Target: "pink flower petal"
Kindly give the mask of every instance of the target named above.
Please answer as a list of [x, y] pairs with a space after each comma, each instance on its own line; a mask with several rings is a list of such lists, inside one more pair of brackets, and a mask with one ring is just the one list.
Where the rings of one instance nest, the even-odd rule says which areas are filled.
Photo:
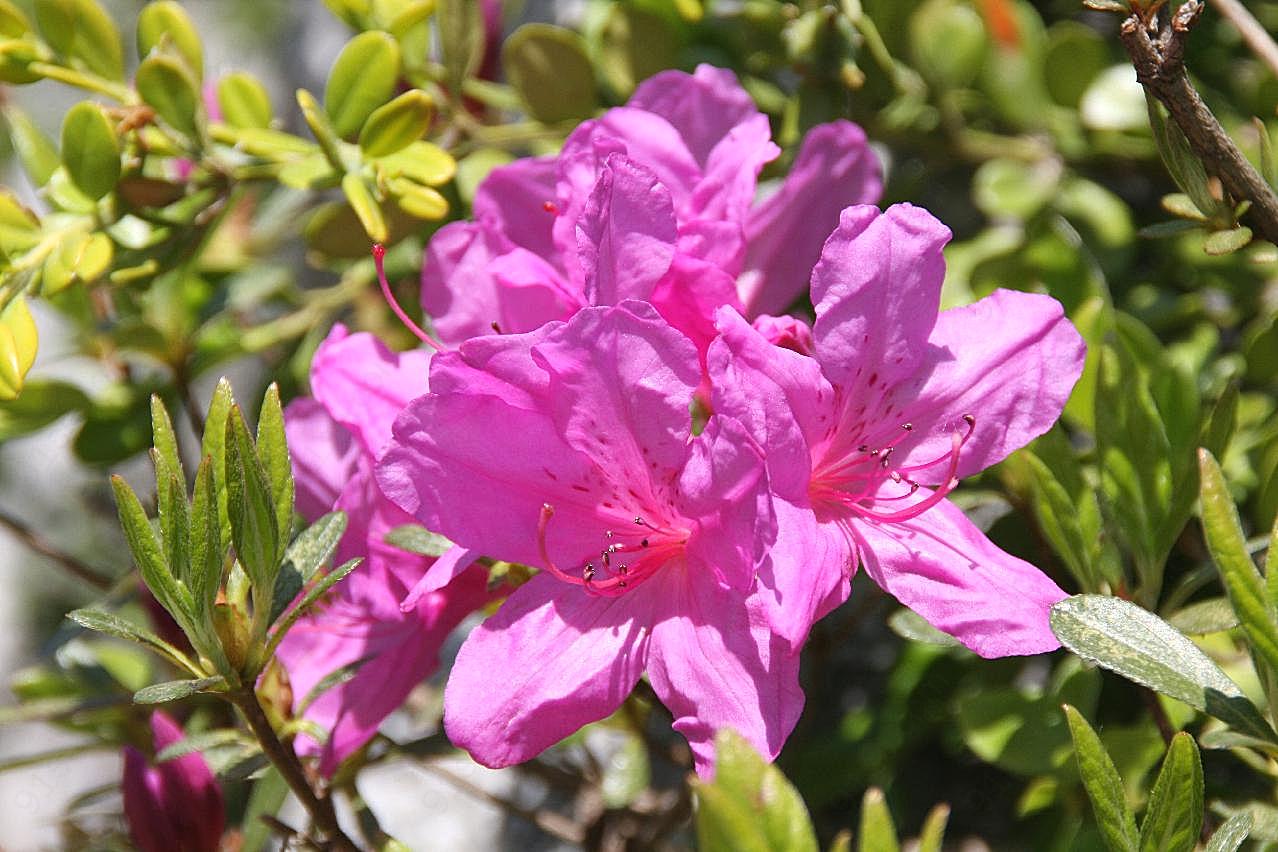
[[679, 134], [696, 161], [704, 166], [709, 160], [713, 149], [733, 128], [759, 114], [755, 104], [731, 71], [701, 63], [692, 75], [676, 70], [663, 71], [641, 82], [626, 105], [662, 116]]
[[554, 157], [520, 159], [492, 171], [477, 188], [473, 205], [474, 217], [502, 234], [513, 243], [549, 261], [556, 256], [552, 235], [554, 212], [546, 209], [547, 202], [553, 203], [556, 198], [557, 165]]
[[884, 389], [915, 374], [927, 353], [926, 343], [938, 315], [940, 290], [944, 274], [943, 246], [950, 238], [949, 230], [922, 208], [899, 204], [882, 213], [868, 205], [844, 210], [837, 229], [826, 242], [812, 278], [812, 297], [817, 313], [814, 334], [818, 356], [826, 376], [852, 400], [871, 405]]
[[539, 574], [515, 591], [494, 616], [473, 630], [460, 650], [445, 691], [445, 728], [451, 742], [468, 751], [479, 763], [496, 768], [528, 760], [586, 724], [604, 718], [619, 707], [639, 679], [647, 659], [653, 597], [644, 586], [620, 597], [593, 596], [581, 589], [569, 587], [549, 574]]
[[854, 124], [841, 120], [810, 129], [781, 189], [754, 209], [746, 226], [747, 251], [741, 288], [750, 315], [785, 312], [804, 292], [827, 235], [838, 225], [841, 211], [848, 206], [877, 203], [882, 191], [882, 171], [877, 158], [868, 147], [863, 129]]
[[315, 520], [330, 510], [345, 485], [358, 469], [362, 456], [361, 447], [349, 432], [335, 421], [320, 403], [312, 399], [300, 398], [290, 402], [285, 411], [285, 429], [295, 482], [297, 511], [309, 520]]
[[766, 608], [769, 624], [798, 654], [814, 623], [846, 600], [850, 591], [850, 578], [856, 566], [854, 549], [845, 531], [836, 524], [819, 524], [810, 506], [794, 504], [778, 498], [773, 504], [777, 527], [776, 541], [769, 550], [768, 561], [759, 569], [760, 600]]
[[757, 602], [721, 588], [710, 576], [690, 569], [686, 574], [672, 573], [662, 578], [659, 600], [664, 614], [652, 630], [648, 674], [654, 690], [675, 718], [674, 728], [686, 737], [692, 749], [698, 773], [705, 777], [712, 773], [714, 756], [713, 737], [718, 728], [732, 727], [769, 759], [774, 759], [800, 716], [804, 699], [798, 683], [799, 658], [770, 627]]
[[912, 520], [885, 525], [861, 519], [851, 521], [864, 567], [876, 583], [939, 629], [950, 634], [982, 657], [1041, 654], [1060, 646], [1049, 626], [1049, 607], [1068, 595], [1035, 566], [1001, 551], [950, 501], [943, 501]]
[[[967, 429], [961, 418], [969, 413], [977, 420], [959, 455], [958, 476], [963, 477], [989, 467], [1048, 430], [1059, 416], [1083, 368], [1086, 344], [1064, 314], [1060, 303], [1047, 296], [999, 289], [973, 305], [942, 312], [929, 339], [918, 380], [893, 390], [889, 397], [899, 408], [898, 420], [916, 423], [916, 437], [899, 448], [901, 466], [944, 456], [951, 448], [951, 432]], [[918, 481], [936, 485], [944, 475], [944, 464], [917, 474]]]

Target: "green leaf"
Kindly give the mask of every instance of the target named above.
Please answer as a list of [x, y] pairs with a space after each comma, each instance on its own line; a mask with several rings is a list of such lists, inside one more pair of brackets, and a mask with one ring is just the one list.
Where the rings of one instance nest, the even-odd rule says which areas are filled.
[[1140, 852], [1191, 852], [1196, 845], [1203, 821], [1204, 785], [1199, 752], [1192, 736], [1180, 731], [1173, 738], [1162, 767], [1150, 796], [1150, 801], [1141, 829]]
[[269, 128], [272, 116], [272, 109], [269, 95], [263, 85], [253, 76], [244, 72], [234, 72], [221, 78], [218, 82], [216, 92], [218, 104], [225, 122], [235, 128]]
[[448, 214], [449, 206], [447, 199], [439, 192], [430, 187], [421, 186], [403, 179], [391, 178], [386, 181], [387, 191], [394, 196], [394, 200], [401, 210], [415, 218], [430, 221], [442, 219]]
[[242, 731], [235, 729], [213, 729], [194, 733], [184, 734], [183, 738], [161, 749], [155, 756], [155, 763], [161, 763], [192, 754], [233, 746], [239, 749], [256, 746], [256, 741], [252, 740]]
[[405, 524], [392, 529], [383, 537], [387, 543], [406, 551], [434, 558], [443, 555], [455, 545], [446, 538], [419, 525], [413, 524]]
[[858, 835], [858, 852], [899, 852], [900, 846], [895, 826], [890, 812], [887, 807], [883, 792], [879, 788], [870, 787], [863, 796]]
[[1179, 610], [1167, 618], [1167, 622], [1178, 631], [1188, 635], [1202, 635], [1230, 629], [1239, 625], [1239, 617], [1225, 597], [1215, 597], [1191, 604]]
[[714, 782], [693, 781], [701, 805], [697, 817], [697, 829], [701, 850], [759, 849], [792, 852], [817, 852], [816, 838], [803, 799], [777, 768], [768, 764], [743, 737], [730, 729], [721, 729], [716, 736], [716, 768]]
[[1278, 736], [1234, 682], [1204, 653], [1191, 641], [1155, 615], [1130, 602], [1104, 595], [1076, 595], [1058, 603], [1051, 609], [1051, 629], [1064, 645], [1080, 657], [1117, 673], [1137, 683], [1181, 701], [1220, 719], [1240, 732], [1278, 744]]
[[604, 767], [603, 776], [600, 781], [600, 793], [605, 805], [610, 808], [623, 808], [634, 803], [650, 786], [651, 774], [647, 749], [642, 738], [635, 734], [626, 737], [620, 748], [611, 756]]
[[479, 4], [469, 0], [437, 0], [436, 21], [439, 42], [441, 47], [448, 86], [455, 92], [459, 92], [463, 82], [474, 74], [482, 58], [484, 47], [484, 24]]
[[225, 477], [226, 437], [227, 420], [233, 401], [232, 389], [228, 380], [222, 376], [215, 388], [205, 420], [205, 426], [202, 441], [201, 454], [211, 459], [210, 477], [217, 496], [219, 524], [220, 547], [224, 549], [230, 541], [230, 528]]
[[506, 41], [502, 49], [502, 65], [512, 86], [516, 89], [532, 117], [544, 123], [583, 119], [592, 115], [599, 106], [593, 67], [587, 55], [583, 39], [573, 31], [548, 24], [532, 23], [520, 26]]
[[47, 184], [54, 171], [62, 164], [57, 150], [53, 143], [25, 112], [12, 104], [3, 107], [3, 114], [10, 127], [10, 138], [26, 172], [36, 186], [41, 187]]
[[1208, 174], [1179, 127], [1165, 117], [1163, 108], [1146, 92], [1147, 108], [1154, 139], [1164, 163], [1173, 179], [1205, 218], [1216, 219], [1228, 215], [1228, 207], [1211, 193]]
[[1235, 814], [1231, 817], [1214, 832], [1207, 844], [1204, 852], [1236, 852], [1250, 832], [1254, 821], [1251, 813], [1244, 811]]
[[89, 407], [90, 399], [76, 386], [65, 382], [36, 380], [25, 382], [21, 393], [13, 400], [0, 401], [0, 443], [37, 431], [69, 413], [83, 411]]
[[206, 456], [197, 469], [191, 514], [190, 546], [191, 550], [191, 576], [189, 581], [194, 601], [197, 623], [208, 624], [221, 582], [225, 554], [218, 511], [218, 497], [214, 482], [213, 460]]
[[63, 120], [61, 137], [62, 161], [73, 184], [91, 198], [97, 201], [112, 191], [119, 179], [121, 171], [121, 148], [114, 126], [98, 105], [85, 101], [76, 104], [67, 112]]
[[44, 39], [58, 54], [70, 55], [76, 34], [75, 0], [35, 0], [34, 11], [37, 24]]
[[362, 558], [353, 558], [326, 574], [306, 592], [302, 598], [279, 622], [270, 638], [263, 659], [270, 659], [281, 641], [296, 622], [301, 617], [331, 588], [352, 572], [361, 562]]
[[958, 640], [934, 627], [915, 612], [907, 608], [900, 608], [888, 618], [888, 626], [898, 635], [908, 640], [933, 645], [947, 647], [953, 647], [960, 646]]
[[160, 0], [146, 4], [140, 12], [137, 24], [137, 42], [139, 58], [146, 59], [153, 51], [167, 43], [172, 45], [181, 56], [197, 82], [203, 78], [203, 49], [198, 31], [181, 5], [173, 0]]
[[359, 144], [365, 155], [371, 157], [381, 157], [398, 152], [420, 138], [429, 128], [435, 112], [433, 99], [421, 89], [414, 89], [400, 95], [371, 113], [359, 133]]
[[273, 383], [267, 389], [260, 412], [256, 443], [257, 454], [266, 473], [275, 510], [276, 527], [279, 532], [279, 545], [275, 558], [282, 558], [292, 525], [294, 506], [295, 487], [285, 433], [284, 420], [278, 386]]
[[1210, 256], [1220, 256], [1229, 254], [1239, 251], [1251, 242], [1254, 232], [1244, 225], [1231, 228], [1218, 230], [1209, 234], [1203, 242], [1203, 251]]
[[280, 536], [267, 475], [260, 461], [239, 407], [233, 404], [226, 422], [226, 446], [225, 479], [232, 541], [239, 559], [250, 579], [256, 595], [273, 591], [278, 565], [277, 556]]
[[153, 633], [115, 614], [104, 610], [91, 608], [75, 609], [67, 614], [67, 618], [88, 629], [147, 646], [176, 664], [196, 674], [201, 673], [183, 652]]
[[185, 476], [175, 433], [167, 409], [159, 396], [154, 394], [150, 398], [153, 439], [156, 455], [155, 459], [157, 476], [173, 475], [184, 481]]
[[1278, 673], [1278, 615], [1269, 597], [1265, 582], [1250, 557], [1234, 503], [1215, 458], [1204, 448], [1198, 453], [1200, 469], [1202, 520], [1207, 547], [1219, 571], [1228, 596], [1253, 650], [1272, 672]]
[[220, 676], [207, 678], [171, 681], [145, 687], [134, 694], [133, 701], [139, 704], [159, 704], [180, 700], [202, 692], [210, 692], [223, 691], [226, 686], [226, 680]]
[[329, 561], [347, 527], [348, 519], [344, 512], [335, 511], [322, 516], [297, 536], [288, 548], [284, 556], [285, 564], [292, 567], [304, 583], [309, 582], [319, 569]]
[[272, 847], [274, 839], [270, 825], [263, 817], [274, 817], [280, 810], [289, 793], [288, 784], [274, 767], [268, 767], [262, 775], [253, 783], [242, 823], [243, 829], [242, 852], [261, 852]]
[[113, 474], [111, 480], [116, 499], [119, 518], [129, 546], [144, 582], [158, 600], [180, 625], [189, 625], [191, 621], [192, 602], [189, 593], [177, 580], [166, 563], [150, 522], [135, 493], [122, 477]]
[[1199, 439], [1201, 445], [1218, 458], [1224, 456], [1236, 428], [1239, 398], [1238, 383], [1230, 382], [1215, 403], [1206, 421], [1202, 426]]
[[1126, 802], [1123, 784], [1118, 772], [1099, 738], [1083, 716], [1073, 707], [1067, 704], [1063, 707], [1069, 726], [1081, 778], [1092, 805], [1098, 825], [1109, 849], [1115, 852], [1135, 852], [1139, 840], [1135, 819]]
[[[1044, 535], [1074, 576], [1088, 589], [1099, 589], [1100, 580], [1092, 559], [1096, 536], [1087, 536], [1082, 526], [1084, 515], [1064, 487], [1044, 461], [1027, 448], [1017, 455], [1014, 464], [1022, 465], [1028, 475], [1033, 495], [1033, 513]], [[1094, 499], [1092, 490], [1087, 489], [1083, 499]]]
[[172, 127], [193, 138], [198, 138], [201, 119], [202, 103], [198, 84], [183, 63], [170, 56], [160, 54], [150, 56], [139, 65], [135, 78], [135, 85], [142, 99], [155, 110], [158, 115]]
[[24, 13], [9, 0], [0, 0], [0, 35], [13, 39], [18, 39], [32, 32], [31, 24]]
[[[185, 482], [172, 472], [157, 478], [157, 499], [161, 542], [166, 561], [177, 578], [190, 589], [192, 568], [189, 534], [190, 530], [189, 510]], [[196, 611], [192, 596], [192, 615]]]
[[123, 48], [120, 37], [113, 20], [102, 5], [94, 0], [74, 0], [71, 4], [75, 18], [74, 37], [69, 54], [80, 60], [87, 69], [109, 80], [119, 81], [124, 79]]
[[1170, 544], [1159, 536], [1159, 532], [1169, 511], [1173, 481], [1168, 437], [1146, 380], [1125, 346], [1104, 346], [1100, 357], [1099, 384], [1095, 414], [1103, 503], [1112, 531], [1133, 553], [1143, 593], [1154, 594], [1160, 587], [1163, 562]]
[[945, 804], [937, 804], [929, 813], [925, 819], [917, 844], [916, 852], [942, 852], [944, 837], [950, 813], [950, 807]]
[[438, 186], [451, 181], [458, 168], [456, 161], [446, 151], [431, 143], [424, 141], [415, 141], [399, 152], [378, 159], [379, 170], [389, 178], [400, 176], [408, 178], [417, 183], [432, 186]]
[[379, 31], [368, 31], [355, 36], [340, 52], [331, 71], [326, 85], [324, 101], [328, 114], [338, 135], [348, 139], [355, 138], [372, 112], [392, 98], [400, 73], [400, 52], [398, 44], [389, 34]]
[[388, 229], [380, 207], [360, 175], [352, 172], [343, 176], [341, 183], [342, 190], [350, 206], [356, 214], [365, 232], [371, 241], [377, 243], [385, 243], [388, 238]]

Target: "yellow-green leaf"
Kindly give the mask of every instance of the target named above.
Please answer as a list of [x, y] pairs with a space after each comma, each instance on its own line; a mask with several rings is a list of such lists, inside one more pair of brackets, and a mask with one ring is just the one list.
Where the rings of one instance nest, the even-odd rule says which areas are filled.
[[0, 313], [0, 399], [10, 400], [16, 398], [22, 389], [27, 374], [34, 362], [38, 345], [38, 332], [24, 297], [18, 294]]
[[165, 41], [169, 41], [184, 60], [197, 81], [203, 78], [203, 50], [198, 31], [182, 6], [173, 0], [159, 0], [145, 5], [139, 15], [137, 26], [137, 42], [139, 57], [144, 59]]
[[234, 72], [219, 80], [216, 91], [217, 100], [225, 122], [234, 128], [267, 128], [271, 122], [272, 110], [269, 95], [263, 85], [252, 75], [242, 72]]
[[180, 61], [170, 56], [160, 54], [150, 56], [142, 62], [136, 73], [135, 85], [143, 100], [152, 107], [163, 120], [176, 129], [192, 137], [197, 137], [202, 107], [198, 84]]
[[355, 36], [341, 51], [330, 73], [325, 91], [325, 107], [338, 135], [348, 139], [355, 138], [372, 112], [387, 102], [394, 92], [400, 74], [400, 51], [397, 42], [386, 32], [372, 31]]
[[388, 181], [387, 188], [401, 209], [415, 218], [430, 221], [441, 219], [447, 215], [449, 208], [448, 200], [436, 190], [401, 178]]
[[20, 38], [30, 33], [32, 29], [30, 22], [24, 13], [9, 0], [0, 0], [0, 35], [10, 38]]
[[549, 123], [588, 117], [599, 107], [593, 67], [588, 57], [582, 37], [569, 30], [547, 24], [533, 23], [523, 25], [508, 38], [502, 50], [503, 66], [509, 79], [533, 117], [542, 122]]
[[446, 183], [456, 175], [457, 164], [453, 157], [441, 148], [427, 141], [415, 141], [401, 151], [379, 159], [378, 166], [382, 173], [388, 177], [404, 176], [421, 185], [436, 186]]
[[361, 177], [353, 173], [348, 173], [342, 178], [341, 187], [351, 207], [355, 212], [369, 237], [374, 242], [386, 242], [388, 234], [386, 224], [381, 209]]
[[434, 114], [434, 103], [430, 96], [422, 90], [414, 89], [400, 95], [388, 103], [376, 109], [368, 118], [359, 134], [359, 146], [368, 157], [381, 157], [398, 152], [420, 138], [428, 129]]

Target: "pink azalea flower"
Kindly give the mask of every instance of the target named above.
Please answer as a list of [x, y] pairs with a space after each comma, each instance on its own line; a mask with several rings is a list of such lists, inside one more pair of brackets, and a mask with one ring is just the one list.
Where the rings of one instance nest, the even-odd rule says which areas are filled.
[[475, 221], [445, 225], [427, 247], [422, 277], [422, 303], [442, 341], [451, 345], [481, 334], [526, 332], [592, 304], [615, 304], [624, 297], [650, 301], [664, 317], [704, 349], [714, 335], [713, 310], [727, 304], [749, 317], [782, 312], [805, 291], [824, 236], [833, 228], [844, 205], [876, 201], [882, 189], [879, 168], [860, 128], [844, 120], [821, 126], [809, 133], [784, 185], [766, 201], [754, 203], [759, 171], [780, 152], [771, 141], [768, 121], [729, 71], [702, 64], [694, 74], [667, 70], [642, 83], [626, 105], [582, 124], [570, 135], [558, 157], [521, 160], [494, 171], [480, 187], [474, 202]]
[[315, 354], [310, 375], [314, 399], [296, 399], [285, 412], [286, 431], [295, 474], [298, 510], [310, 521], [334, 509], [345, 511], [350, 522], [334, 556], [337, 564], [358, 556], [366, 560], [333, 590], [317, 611], [300, 619], [280, 645], [278, 656], [289, 675], [297, 710], [325, 677], [346, 666], [359, 665], [353, 677], [321, 693], [305, 708], [304, 717], [330, 733], [323, 746], [303, 733], [296, 742], [299, 753], [319, 755], [321, 771], [330, 775], [347, 756], [368, 741], [388, 714], [401, 705], [409, 691], [437, 668], [439, 648], [450, 631], [488, 598], [484, 571], [450, 571], [448, 581], [415, 596], [409, 607], [400, 606], [431, 565], [430, 559], [399, 550], [383, 540], [392, 528], [415, 521], [382, 495], [373, 476], [373, 464], [389, 440], [393, 419], [412, 398], [427, 391], [428, 352], [393, 353], [367, 332], [351, 335], [337, 325]]
[[[201, 755], [195, 752], [152, 765], [141, 751], [131, 746], [125, 746], [122, 785], [125, 814], [132, 840], [141, 852], [170, 852], [181, 849], [190, 852], [217, 852], [225, 826], [225, 809], [222, 793], [214, 775]], [[156, 711], [151, 717], [154, 754], [185, 738], [182, 728], [166, 714]]]
[[797, 647], [814, 621], [847, 598], [851, 572], [859, 562], [884, 590], [983, 657], [1039, 653], [1059, 647], [1048, 625], [1048, 609], [1066, 594], [1035, 567], [996, 548], [946, 497], [960, 478], [988, 467], [1047, 430], [1059, 415], [1082, 369], [1085, 346], [1055, 300], [1041, 295], [1001, 290], [969, 306], [938, 313], [948, 230], [924, 210], [900, 204], [883, 213], [869, 206], [846, 209], [813, 274], [812, 294], [817, 314], [812, 358], [772, 344], [730, 310], [719, 311], [722, 336], [709, 353], [715, 411], [743, 421], [766, 451], [779, 533], [759, 580], [773, 591], [772, 624]]
[[542, 569], [465, 640], [445, 690], [445, 729], [452, 741], [492, 768], [527, 760], [582, 726], [615, 712], [644, 672], [692, 747], [699, 772], [711, 767], [714, 729], [731, 725], [767, 755], [775, 757], [802, 709], [795, 654], [770, 630], [753, 578], [774, 534], [763, 461], [755, 444], [736, 421], [717, 416], [693, 439], [689, 406], [701, 377], [695, 346], [643, 302], [626, 301], [615, 307], [591, 307], [528, 334], [479, 337], [432, 360], [430, 393], [414, 401], [395, 424], [395, 436], [377, 471], [384, 493], [428, 527], [471, 549]]

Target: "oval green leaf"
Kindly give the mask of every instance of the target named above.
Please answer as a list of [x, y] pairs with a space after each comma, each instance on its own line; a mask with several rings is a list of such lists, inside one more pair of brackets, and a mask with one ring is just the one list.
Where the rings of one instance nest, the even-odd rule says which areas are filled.
[[202, 105], [198, 85], [180, 61], [167, 55], [152, 55], [142, 62], [137, 71], [135, 81], [136, 87], [143, 100], [154, 109], [163, 120], [176, 129], [192, 137], [197, 137]]
[[166, 39], [184, 60], [197, 81], [203, 78], [203, 50], [199, 34], [190, 18], [180, 4], [171, 0], [161, 0], [145, 5], [139, 16], [137, 26], [137, 43], [139, 58], [145, 59]]
[[330, 73], [325, 90], [325, 107], [336, 131], [342, 138], [355, 138], [371, 114], [392, 97], [400, 72], [400, 51], [397, 43], [388, 33], [377, 31], [363, 32], [347, 43], [340, 53]]
[[62, 161], [72, 182], [91, 199], [99, 200], [112, 191], [119, 179], [121, 171], [119, 140], [113, 125], [98, 105], [87, 101], [76, 104], [67, 113], [62, 124]]
[[359, 134], [359, 144], [366, 156], [380, 157], [396, 153], [420, 138], [428, 129], [434, 114], [434, 102], [425, 91], [414, 89], [400, 95], [388, 103], [376, 109], [368, 118]]
[[533, 23], [523, 25], [508, 38], [502, 50], [503, 66], [511, 83], [518, 92], [532, 117], [546, 123], [586, 118], [594, 112], [599, 106], [593, 69], [581, 37], [569, 30], [547, 24]]
[[242, 72], [234, 72], [219, 80], [216, 91], [217, 101], [225, 122], [235, 128], [268, 128], [273, 114], [269, 95], [263, 85], [252, 75]]

